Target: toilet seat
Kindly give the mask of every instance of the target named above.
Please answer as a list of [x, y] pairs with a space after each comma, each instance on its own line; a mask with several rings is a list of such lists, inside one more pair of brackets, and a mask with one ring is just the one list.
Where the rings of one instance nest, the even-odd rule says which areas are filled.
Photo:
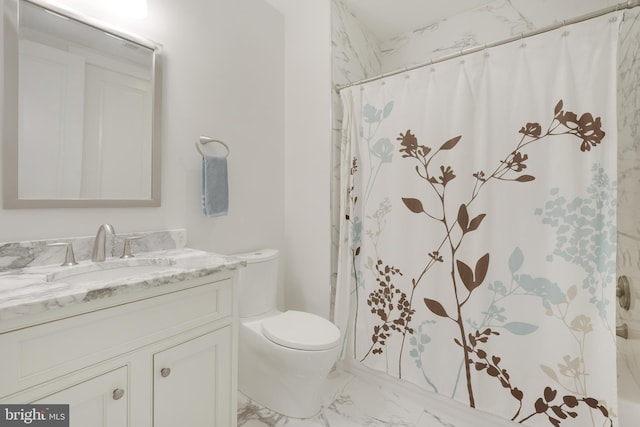
[[322, 317], [309, 313], [291, 310], [264, 320], [262, 323], [262, 332], [269, 340], [277, 344], [294, 349], [314, 351], [325, 350], [333, 348], [338, 344], [340, 337], [339, 329], [332, 323]]

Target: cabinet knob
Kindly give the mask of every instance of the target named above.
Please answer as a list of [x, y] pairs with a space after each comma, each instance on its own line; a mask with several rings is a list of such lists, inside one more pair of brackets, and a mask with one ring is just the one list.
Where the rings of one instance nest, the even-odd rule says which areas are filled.
[[122, 398], [124, 396], [125, 392], [123, 389], [118, 388], [114, 390], [112, 395], [114, 400], [118, 400]]
[[169, 368], [162, 368], [160, 372], [162, 377], [168, 377], [170, 375], [171, 371], [171, 369]]

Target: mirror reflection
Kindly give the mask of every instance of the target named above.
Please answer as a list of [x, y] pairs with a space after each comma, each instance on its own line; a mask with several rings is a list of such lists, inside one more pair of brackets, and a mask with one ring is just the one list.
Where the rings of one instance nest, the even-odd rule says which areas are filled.
[[[32, 207], [22, 201], [53, 201], [55, 206], [64, 206], [63, 201], [120, 201], [122, 206], [159, 206], [158, 135], [155, 131], [158, 99], [156, 72], [156, 50], [132, 38], [101, 29], [95, 25], [83, 22], [76, 16], [69, 16], [25, 0], [18, 2], [18, 67], [17, 100], [18, 109], [17, 150], [17, 207]], [[105, 202], [86, 206], [110, 206]], [[33, 207], [48, 206], [37, 202]]]

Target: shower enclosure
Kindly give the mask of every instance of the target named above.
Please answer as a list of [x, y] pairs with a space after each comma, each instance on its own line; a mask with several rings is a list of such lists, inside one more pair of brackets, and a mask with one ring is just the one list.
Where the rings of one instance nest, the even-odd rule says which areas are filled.
[[[638, 268], [637, 239], [629, 205], [635, 182], [637, 130], [638, 69], [632, 65], [638, 54], [637, 9], [607, 15], [502, 46], [489, 48], [342, 91], [344, 119], [334, 162], [343, 171], [334, 188], [336, 259], [335, 321], [346, 331], [345, 357], [375, 370], [525, 425], [616, 425], [616, 327], [625, 315], [631, 327], [633, 314], [615, 312], [616, 252], [619, 270]], [[355, 28], [354, 20], [338, 1], [334, 3], [334, 46], [353, 46], [345, 28]], [[361, 50], [358, 62], [369, 75], [375, 74], [376, 52], [372, 50], [368, 67]]]

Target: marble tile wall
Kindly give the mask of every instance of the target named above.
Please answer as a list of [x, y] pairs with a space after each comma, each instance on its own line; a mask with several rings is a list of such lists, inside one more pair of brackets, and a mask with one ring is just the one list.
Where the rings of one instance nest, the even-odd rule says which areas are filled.
[[457, 53], [463, 50], [508, 38], [560, 23], [564, 20], [584, 15], [616, 4], [616, 0], [569, 0], [561, 2], [552, 2], [548, 0], [496, 0], [484, 6], [438, 21], [424, 28], [418, 29], [407, 29], [406, 33], [381, 42], [380, 48], [382, 53], [382, 72], [386, 73], [424, 63], [434, 59]]
[[383, 62], [383, 72], [388, 72], [424, 63], [433, 59], [456, 53], [469, 48], [493, 41], [502, 40], [521, 33], [532, 31], [534, 27], [533, 23], [528, 20], [517, 10], [513, 6], [510, 1], [498, 0], [480, 8], [451, 17], [434, 23], [422, 29], [412, 30], [408, 28], [408, 32], [383, 42], [381, 46]]
[[[620, 38], [618, 74], [618, 136], [619, 140], [618, 163], [618, 252], [617, 261], [618, 273], [628, 275], [636, 286], [636, 290], [640, 293], [640, 127], [640, 7], [626, 12]], [[631, 312], [618, 311], [624, 320], [634, 319], [640, 322], [640, 308], [635, 303]]]
[[[47, 244], [61, 242], [72, 242], [76, 261], [90, 259], [95, 236], [84, 236], [82, 237], [63, 237], [55, 239], [0, 243], [0, 272], [10, 270], [36, 266], [61, 264], [64, 260], [66, 248], [58, 246], [52, 247]], [[184, 248], [186, 244], [186, 230], [182, 229], [173, 230], [137, 233], [129, 233], [107, 237], [107, 251], [108, 256], [118, 257], [122, 254], [124, 238], [136, 235], [144, 236], [142, 238], [131, 241], [132, 254], [153, 251]]]
[[344, 84], [379, 74], [382, 66], [382, 59], [378, 40], [368, 29], [364, 27], [340, 0], [332, 0], [332, 76], [334, 84]]

